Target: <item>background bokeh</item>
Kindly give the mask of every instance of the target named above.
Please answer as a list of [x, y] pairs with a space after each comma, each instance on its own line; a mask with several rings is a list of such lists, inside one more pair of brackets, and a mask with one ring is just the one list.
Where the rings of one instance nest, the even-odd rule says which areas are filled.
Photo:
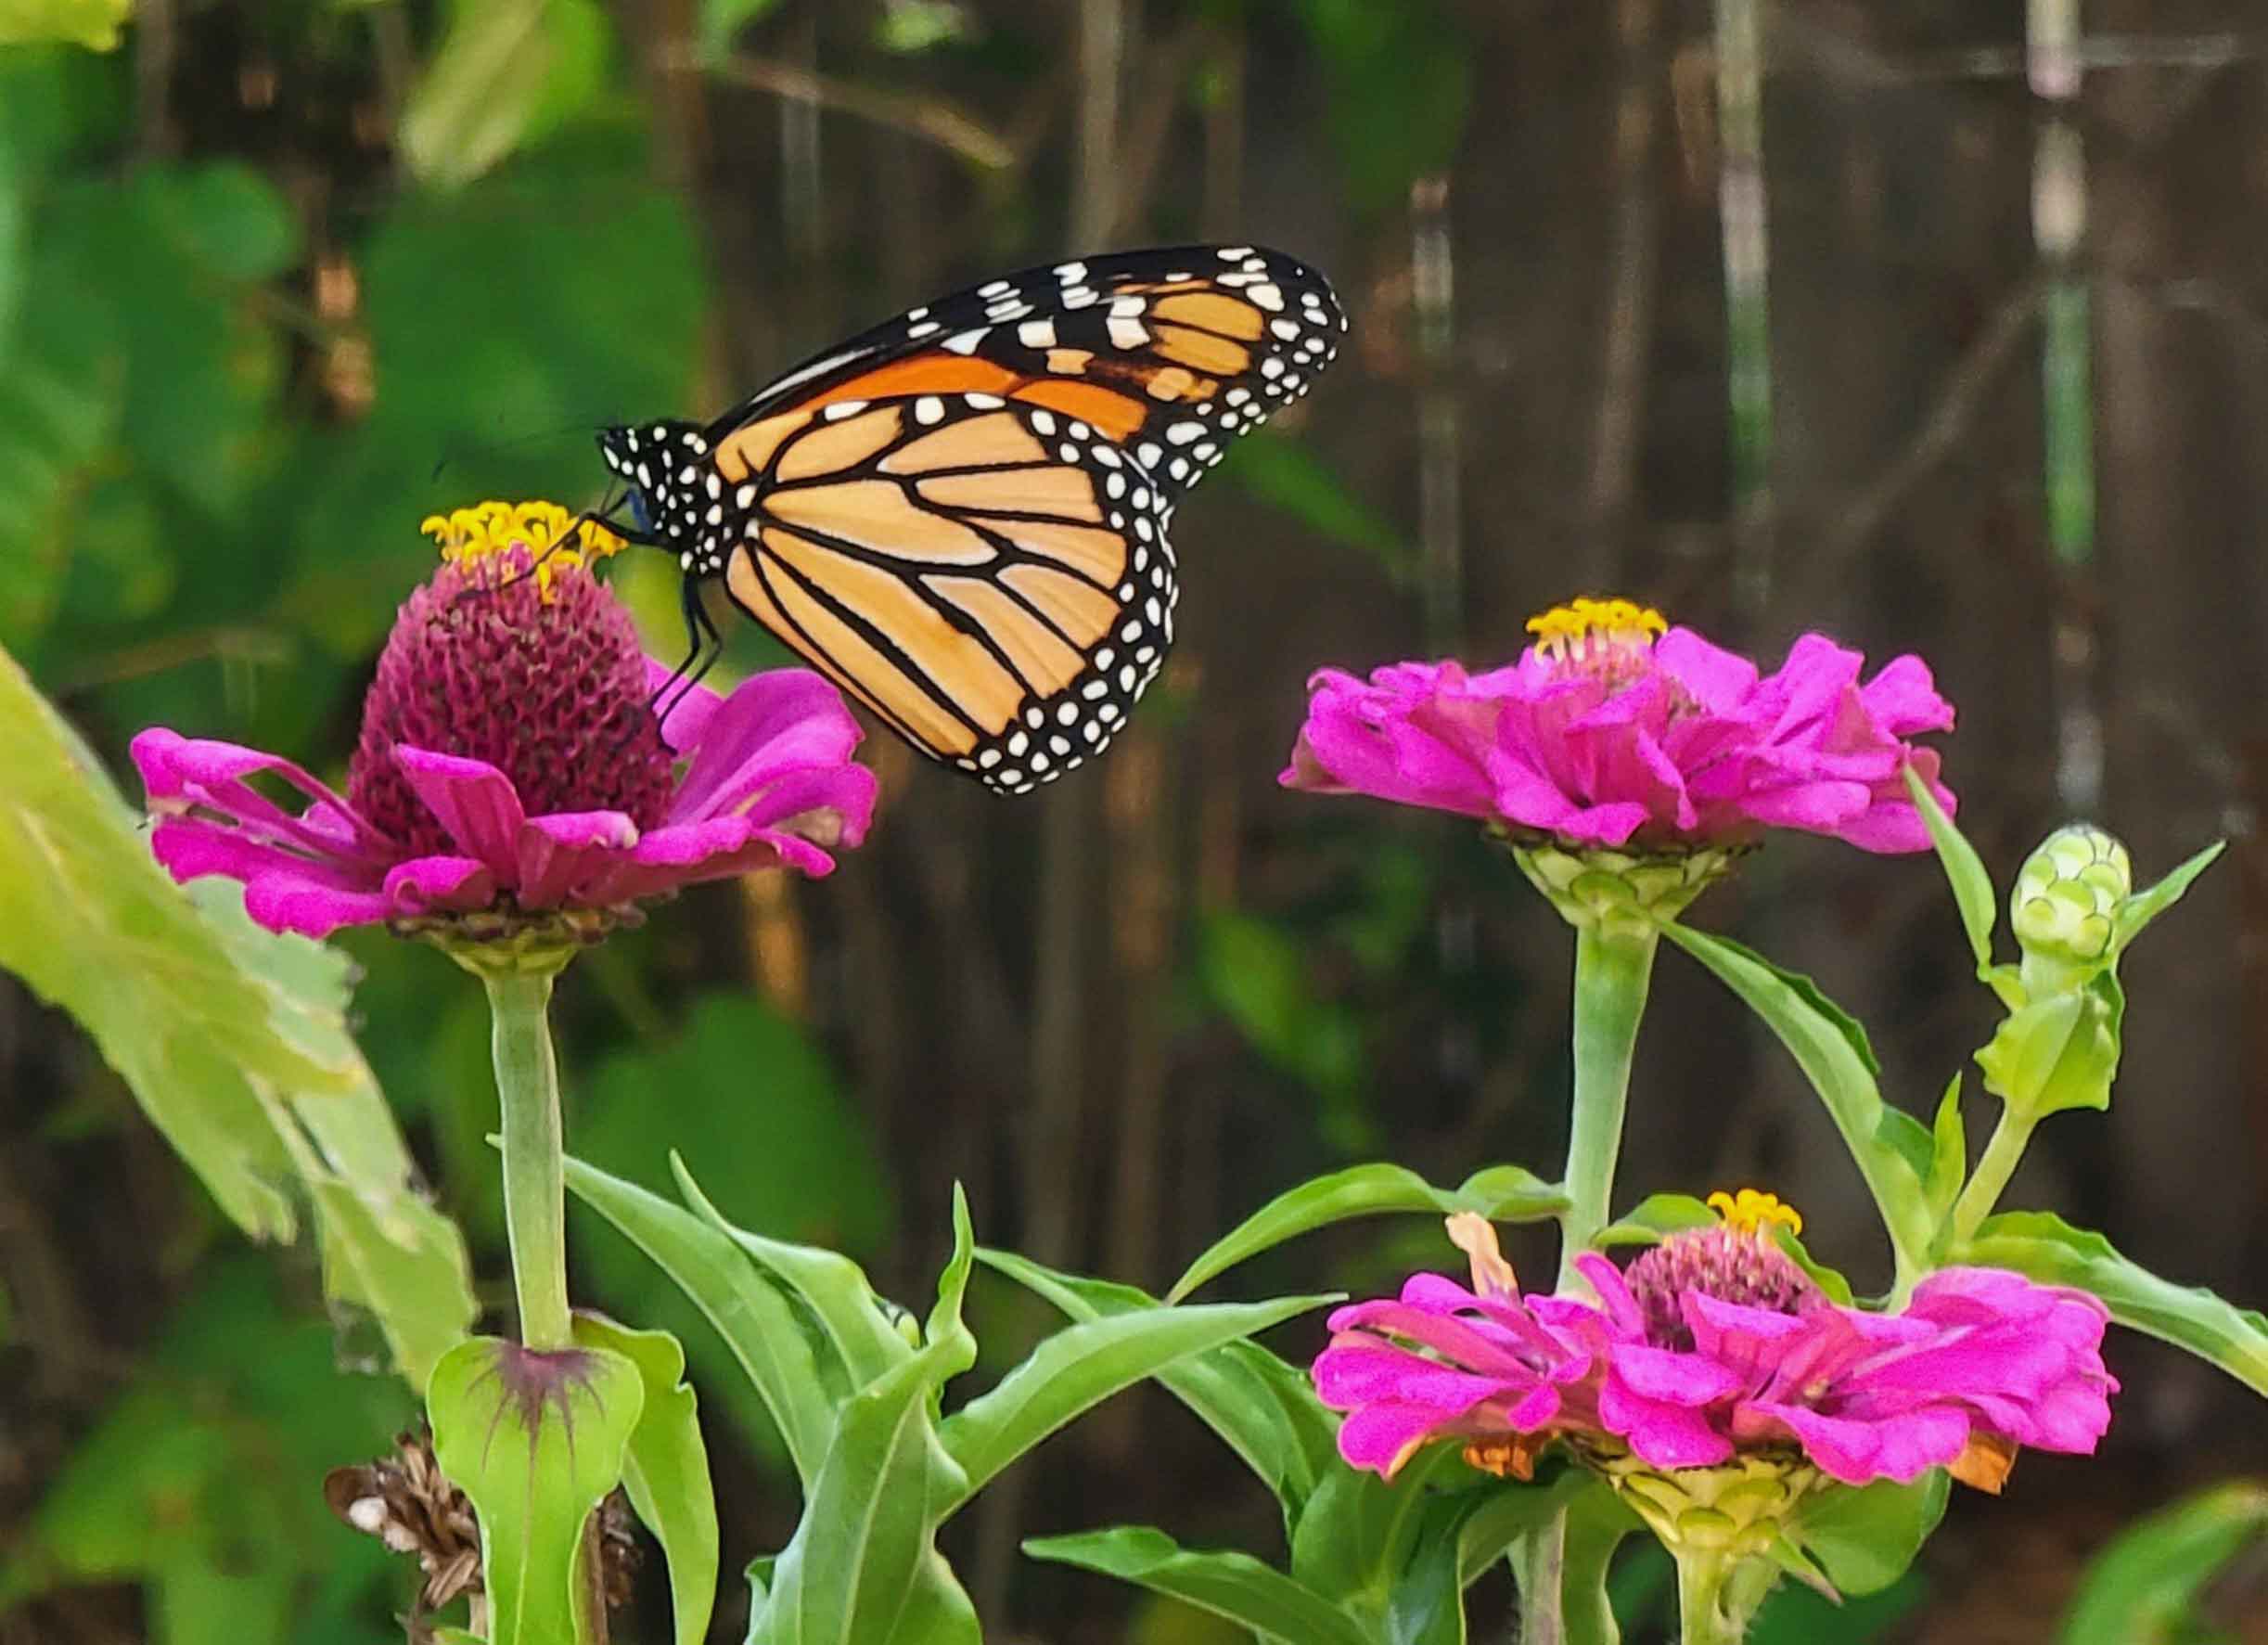
[[[2137, 951], [2119, 1102], [2047, 1127], [2011, 1200], [2056, 1206], [2170, 1276], [2268, 1300], [2268, 854], [2255, 829], [2268, 783], [2268, 14], [2246, 0], [2110, 0], [2016, 4], [1610, 0], [144, 0], [114, 46], [0, 46], [0, 639], [114, 765], [146, 724], [262, 744], [339, 772], [392, 609], [432, 561], [418, 519], [488, 495], [594, 499], [597, 423], [716, 410], [830, 340], [967, 280], [1087, 250], [1213, 237], [1278, 245], [1331, 273], [1354, 319], [1352, 345], [1309, 401], [1244, 445], [1180, 514], [1184, 639], [1134, 728], [1097, 769], [1010, 804], [872, 738], [884, 798], [873, 839], [827, 882], [703, 887], [571, 969], [558, 1005], [575, 1152], [660, 1187], [674, 1145], [737, 1221], [852, 1251], [891, 1294], [922, 1295], [943, 1252], [955, 1179], [986, 1241], [1153, 1287], [1270, 1193], [1333, 1164], [1390, 1157], [1446, 1182], [1503, 1159], [1554, 1172], [1565, 1128], [1568, 941], [1503, 859], [1455, 819], [1277, 790], [1310, 669], [1435, 655], [1509, 659], [1531, 612], [1579, 592], [1623, 592], [1761, 655], [1817, 626], [1884, 658], [1920, 651], [1962, 714], [1945, 761], [1967, 829], [2003, 878], [2055, 822], [2097, 815], [2153, 876], [2218, 834], [2232, 852]], [[0, 976], [0, 1641], [383, 1641], [403, 1578], [322, 1508], [321, 1471], [382, 1449], [409, 1407], [354, 1320], [327, 1317], [310, 1250], [254, 1251], [233, 1231], [73, 1025]], [[2268, 1468], [2259, 1405], [2214, 1371], [2122, 1334], [2109, 1355], [2126, 1387], [2103, 1463], [2028, 1458], [2002, 1501], [1967, 1500], [1903, 1585], [1832, 1622], [1788, 1609], [1776, 1639], [2045, 1639], [2084, 1562], [2124, 1522], [2187, 1488]], [[946, 1537], [996, 1639], [1160, 1644], [1225, 1638], [1201, 1617], [1017, 1555], [1019, 1536], [1131, 1520], [1274, 1556], [1273, 1508], [1178, 1407], [1145, 1390], [1077, 1424], [997, 1486]], [[1782, 840], [1695, 914], [1817, 977], [1872, 1027], [1894, 1097], [1923, 1112], [1993, 1024], [1934, 866]], [[1867, 1280], [1886, 1271], [1859, 1183], [1792, 1067], [1705, 977], [1668, 954], [1641, 1048], [1623, 1192], [1768, 1185], [1804, 1208], [1813, 1248]], [[353, 934], [363, 1047], [502, 1301], [482, 1000], [436, 952]], [[792, 1527], [792, 1483], [722, 1349], [636, 1253], [587, 1217], [571, 1228], [581, 1295], [687, 1339], [724, 1497], [728, 1572]], [[1416, 1221], [1337, 1229], [1239, 1273], [1253, 1290], [1373, 1289], [1450, 1253]], [[982, 1279], [972, 1304], [989, 1375], [1048, 1324], [1029, 1299]], [[641, 555], [617, 580], [674, 657], [673, 566]], [[2260, 1562], [2209, 1596], [2220, 1638], [2268, 1639]], [[0, 3], [0, 39], [57, 20], [101, 39], [107, 0]], [[1665, 1568], [1640, 1558], [1620, 1578], [1635, 1640], [1656, 1638]], [[737, 1639], [744, 1598], [729, 1580], [715, 1638]], [[733, 668], [780, 656], [740, 631]]]

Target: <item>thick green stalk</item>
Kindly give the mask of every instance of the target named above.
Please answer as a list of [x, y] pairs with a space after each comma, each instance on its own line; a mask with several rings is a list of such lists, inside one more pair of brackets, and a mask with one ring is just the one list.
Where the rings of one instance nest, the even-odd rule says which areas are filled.
[[1574, 1090], [1565, 1188], [1570, 1204], [1561, 1217], [1563, 1240], [1558, 1285], [1564, 1291], [1575, 1278], [1572, 1263], [1610, 1218], [1613, 1181], [1621, 1139], [1631, 1068], [1639, 1023], [1646, 1005], [1659, 934], [1653, 927], [1618, 922], [1577, 927], [1573, 1020]]
[[1732, 1561], [1723, 1554], [1692, 1551], [1677, 1553], [1681, 1645], [1739, 1645], [1747, 1628], [1727, 1613], [1724, 1590]]
[[1516, 1637], [1525, 1645], [1566, 1645], [1566, 1629], [1563, 1612], [1564, 1572], [1567, 1512], [1563, 1508], [1543, 1525], [1514, 1540], [1507, 1556], [1519, 1598]]
[[563, 1143], [557, 1066], [546, 1018], [553, 973], [496, 970], [482, 972], [493, 1013], [493, 1053], [501, 1110], [505, 1205], [522, 1343], [545, 1352], [572, 1345], [565, 1267]]
[[1970, 1238], [1998, 1202], [2023, 1155], [2038, 1120], [2020, 1114], [2013, 1108], [2004, 1108], [1994, 1130], [1969, 1179], [1956, 1202], [1951, 1216], [1951, 1230], [1956, 1242]]

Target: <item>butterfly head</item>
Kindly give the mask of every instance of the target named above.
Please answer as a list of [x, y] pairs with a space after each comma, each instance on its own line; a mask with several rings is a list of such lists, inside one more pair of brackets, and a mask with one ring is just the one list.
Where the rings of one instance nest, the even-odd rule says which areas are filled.
[[626, 485], [633, 519], [662, 547], [676, 554], [687, 573], [711, 576], [722, 572], [735, 538], [737, 509], [723, 482], [701, 424], [680, 421], [609, 428], [600, 432], [597, 443], [607, 466]]

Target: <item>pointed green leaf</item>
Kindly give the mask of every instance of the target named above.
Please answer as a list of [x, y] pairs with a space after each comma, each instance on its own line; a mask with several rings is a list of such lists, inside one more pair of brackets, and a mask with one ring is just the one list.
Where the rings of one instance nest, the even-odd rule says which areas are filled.
[[644, 1392], [641, 1417], [629, 1443], [623, 1483], [633, 1507], [663, 1549], [671, 1588], [675, 1645], [698, 1645], [705, 1639], [716, 1595], [720, 1561], [719, 1533], [712, 1485], [693, 1390], [684, 1382], [685, 1357], [682, 1346], [668, 1332], [634, 1330], [587, 1312], [574, 1317], [577, 1342], [620, 1354], [637, 1367]]
[[400, 152], [416, 176], [450, 187], [468, 183], [556, 125], [599, 89], [608, 45], [605, 16], [590, 0], [471, 0], [454, 6], [438, 51], [404, 104], [398, 134]]
[[1165, 1594], [1234, 1621], [1281, 1645], [1373, 1645], [1356, 1625], [1331, 1603], [1285, 1574], [1241, 1552], [1187, 1552], [1161, 1532], [1148, 1527], [1120, 1527], [1108, 1530], [1024, 1541], [1022, 1549], [1032, 1558], [1077, 1566]]
[[2106, 970], [2078, 987], [2050, 994], [2013, 1009], [1974, 1059], [1983, 1073], [1987, 1088], [2015, 1109], [2036, 1119], [2071, 1109], [2107, 1110], [2119, 1064], [2124, 998], [2117, 975]]
[[1916, 1120], [1884, 1102], [1875, 1081], [1879, 1069], [1859, 1026], [1806, 979], [1784, 971], [1740, 945], [1674, 923], [1663, 927], [1665, 936], [1690, 954], [1761, 1016], [1792, 1055], [1819, 1095], [1877, 1205], [1903, 1270], [1916, 1269], [1928, 1246], [1930, 1227], [1921, 1185], [1934, 1150], [1931, 1136]]
[[1576, 1496], [1590, 1491], [1609, 1492], [1598, 1476], [1572, 1465], [1561, 1469], [1553, 1478], [1532, 1482], [1503, 1480], [1489, 1487], [1460, 1524], [1458, 1535], [1461, 1586], [1469, 1587], [1504, 1557], [1520, 1537], [1532, 1533], [1567, 1508]]
[[2099, 1233], [2072, 1227], [2050, 1212], [2011, 1212], [1986, 1218], [1975, 1236], [1948, 1254], [1953, 1261], [2013, 1269], [2041, 1282], [2076, 1287], [2096, 1295], [2119, 1323], [2180, 1346], [2224, 1370], [2257, 1393], [2268, 1394], [2268, 1316], [2237, 1308], [2205, 1288], [2184, 1287], [2160, 1278], [2123, 1256]]
[[588, 1518], [621, 1480], [626, 1450], [642, 1411], [643, 1382], [637, 1367], [620, 1354], [593, 1347], [537, 1353], [499, 1338], [472, 1338], [450, 1351], [435, 1369], [427, 1393], [436, 1456], [444, 1472], [470, 1499], [479, 1517], [493, 1645], [555, 1645], [575, 1639], [581, 1595], [576, 1566]]
[[1432, 1446], [1409, 1461], [1390, 1483], [1365, 1470], [1339, 1467], [1326, 1475], [1299, 1522], [1291, 1542], [1290, 1573], [1295, 1581], [1357, 1615], [1381, 1619], [1390, 1608], [1392, 1595], [1416, 1552], [1429, 1505], [1438, 1497], [1437, 1485], [1467, 1483], [1474, 1473], [1462, 1459], [1462, 1440]]
[[1248, 1304], [1198, 1304], [1114, 1315], [1069, 1326], [1045, 1339], [993, 1389], [947, 1418], [941, 1431], [944, 1446], [965, 1471], [972, 1493], [1047, 1435], [1110, 1395], [1184, 1359], [1232, 1341], [1245, 1338], [1339, 1298], [1311, 1295]]
[[975, 1251], [972, 1224], [964, 1189], [957, 1181], [955, 1185], [952, 1209], [955, 1241], [952, 1254], [939, 1279], [937, 1301], [929, 1318], [924, 1334], [924, 1342], [933, 1343], [948, 1336], [966, 1347], [966, 1363], [974, 1362], [976, 1344], [962, 1319], [963, 1304], [973, 1266]]
[[153, 860], [146, 833], [89, 752], [9, 657], [0, 657], [0, 964], [77, 1020], [229, 1218], [254, 1239], [291, 1240], [296, 1228], [289, 1186], [295, 1176], [314, 1199], [329, 1296], [374, 1315], [404, 1377], [420, 1389], [434, 1362], [468, 1330], [476, 1312], [463, 1243], [454, 1226], [416, 1191], [412, 1157], [347, 1027], [346, 960], [319, 944], [259, 931], [243, 913], [237, 887], [211, 880], [186, 895]]
[[953, 1371], [955, 1343], [939, 1341], [901, 1361], [848, 1401], [794, 1536], [772, 1568], [768, 1593], [749, 1636], [758, 1645], [976, 1645], [979, 1634], [973, 1608], [933, 1544], [936, 1526], [967, 1491], [966, 1476], [940, 1443], [930, 1415], [930, 1392]]
[[[836, 1423], [826, 1381], [814, 1346], [787, 1295], [726, 1237], [698, 1217], [647, 1191], [570, 1158], [566, 1163], [567, 1186], [656, 1262], [711, 1321], [737, 1358], [777, 1426], [801, 1482], [808, 1489], [826, 1454]], [[838, 1384], [845, 1380], [839, 1365], [830, 1368]]]
[[1960, 1106], [1962, 1076], [1956, 1070], [1942, 1094], [1932, 1127], [1932, 1157], [1924, 1185], [1925, 1199], [1932, 1222], [1941, 1224], [1950, 1212], [1967, 1178], [1967, 1163], [1965, 1127]]
[[679, 1154], [672, 1150], [671, 1166], [689, 1208], [736, 1244], [810, 1309], [846, 1369], [853, 1390], [865, 1387], [912, 1357], [914, 1348], [893, 1329], [863, 1269], [851, 1258], [826, 1249], [771, 1239], [731, 1225], [702, 1192]]
[[1887, 1587], [1903, 1574], [1944, 1513], [1951, 1480], [1942, 1469], [1931, 1469], [1908, 1484], [1884, 1479], [1863, 1487], [1833, 1486], [1805, 1502], [1788, 1526], [1787, 1535], [1820, 1567], [1835, 1588], [1852, 1596], [1870, 1594]]
[[1908, 765], [1903, 772], [1904, 784], [1921, 816], [1950, 885], [1980, 977], [1992, 967], [1992, 937], [1997, 917], [1998, 896], [1980, 855], [1945, 814], [1929, 789]]
[[2184, 895], [2193, 881], [2223, 852], [2226, 843], [2223, 840], [2200, 850], [2147, 889], [2133, 893], [2119, 909], [2118, 927], [2113, 945], [2114, 952], [2121, 952], [2152, 921]]
[[1563, 1194], [1518, 1167], [1500, 1166], [1479, 1172], [1455, 1190], [1437, 1189], [1405, 1167], [1383, 1163], [1352, 1166], [1287, 1189], [1202, 1253], [1167, 1293], [1167, 1303], [1176, 1303], [1229, 1268], [1294, 1237], [1341, 1221], [1381, 1214], [1410, 1212], [1443, 1214], [1470, 1210], [1494, 1220], [1544, 1220], [1566, 1208]]
[[2125, 1529], [2089, 1564], [2058, 1635], [2063, 1645], [2095, 1645], [2107, 1641], [2170, 1641], [2208, 1637], [2193, 1617], [2193, 1606], [2215, 1575], [2245, 1553], [2268, 1549], [2268, 1485], [2247, 1480], [2216, 1486], [2181, 1500]]
[[1716, 1227], [1721, 1222], [1715, 1212], [1697, 1197], [1678, 1193], [1659, 1193], [1647, 1196], [1626, 1215], [1600, 1229], [1593, 1238], [1592, 1246], [1601, 1250], [1626, 1245], [1657, 1243], [1672, 1233]]
[[1561, 1613], [1567, 1645], [1618, 1645], [1621, 1635], [1608, 1597], [1608, 1574], [1623, 1541], [1642, 1528], [1637, 1518], [1612, 1491], [1576, 1494], [1569, 1505], [1562, 1568]]
[[1771, 1236], [1777, 1247], [1812, 1279], [1831, 1302], [1847, 1307], [1853, 1305], [1853, 1293], [1847, 1278], [1839, 1271], [1816, 1261], [1798, 1236], [1786, 1224], [1770, 1224]]
[[[1220, 1435], [1284, 1505], [1288, 1525], [1295, 1523], [1317, 1483], [1335, 1463], [1338, 1419], [1320, 1404], [1305, 1373], [1257, 1344], [1238, 1340], [1185, 1358], [1157, 1372], [1155, 1378]], [[1101, 1280], [1062, 1275], [1013, 1253], [979, 1249], [979, 1261], [1032, 1290], [1075, 1321], [1158, 1309], [1164, 1305], [1138, 1289]]]
[[66, 43], [98, 51], [113, 50], [119, 44], [121, 29], [131, 9], [130, 0], [14, 0], [0, 10], [0, 46], [17, 46], [56, 42]]

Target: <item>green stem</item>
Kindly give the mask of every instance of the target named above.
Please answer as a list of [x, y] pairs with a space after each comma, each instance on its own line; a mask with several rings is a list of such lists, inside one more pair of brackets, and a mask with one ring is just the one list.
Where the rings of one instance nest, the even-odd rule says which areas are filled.
[[1566, 1627], [1563, 1612], [1564, 1573], [1567, 1513], [1562, 1508], [1543, 1525], [1516, 1538], [1507, 1553], [1518, 1595], [1517, 1638], [1525, 1645], [1566, 1645]]
[[1747, 1631], [1744, 1624], [1728, 1613], [1723, 1591], [1732, 1562], [1723, 1553], [1678, 1552], [1677, 1559], [1681, 1645], [1738, 1645]]
[[498, 970], [482, 972], [493, 1013], [493, 1054], [501, 1108], [505, 1206], [522, 1343], [529, 1348], [548, 1352], [572, 1345], [565, 1264], [563, 1143], [557, 1066], [546, 1019], [554, 973]]
[[1593, 924], [1577, 927], [1573, 1016], [1574, 1089], [1565, 1188], [1570, 1204], [1561, 1217], [1563, 1238], [1558, 1286], [1565, 1291], [1575, 1278], [1573, 1263], [1609, 1219], [1614, 1176], [1621, 1144], [1631, 1068], [1639, 1023], [1646, 1005], [1659, 932], [1654, 928]]
[[1983, 1153], [1953, 1209], [1951, 1226], [1955, 1241], [1970, 1239], [1999, 1201], [2018, 1165], [2038, 1120], [2005, 1106]]

